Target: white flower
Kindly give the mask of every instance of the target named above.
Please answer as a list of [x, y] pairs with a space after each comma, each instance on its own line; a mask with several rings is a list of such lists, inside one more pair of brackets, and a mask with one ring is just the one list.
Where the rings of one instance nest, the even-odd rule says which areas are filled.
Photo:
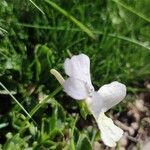
[[[116, 146], [116, 142], [121, 138], [123, 134], [123, 130], [116, 126], [113, 122], [111, 118], [106, 117], [104, 113], [112, 107], [114, 106], [124, 99], [126, 95], [126, 86], [123, 84], [116, 81], [113, 82], [109, 84], [107, 84], [103, 86], [97, 91], [95, 91], [93, 86], [91, 82], [90, 69], [90, 62], [89, 57], [84, 54], [74, 56], [70, 59], [66, 58], [64, 65], [65, 70], [66, 74], [70, 77], [66, 80], [60, 81], [63, 86], [64, 86], [64, 90], [68, 95], [77, 100], [81, 100], [85, 99], [89, 109], [95, 118], [99, 128], [101, 131], [101, 137], [103, 141], [106, 145], [110, 147], [114, 147]], [[52, 70], [52, 74], [54, 74]]]
[[77, 100], [81, 100], [85, 99], [89, 97], [92, 91], [94, 91], [94, 89], [91, 82], [90, 71], [90, 62], [89, 57], [83, 54], [79, 54], [81, 55], [73, 56], [70, 60], [68, 57], [65, 61], [64, 66], [66, 74], [70, 77], [65, 81], [64, 85], [64, 89], [67, 94], [73, 98]]

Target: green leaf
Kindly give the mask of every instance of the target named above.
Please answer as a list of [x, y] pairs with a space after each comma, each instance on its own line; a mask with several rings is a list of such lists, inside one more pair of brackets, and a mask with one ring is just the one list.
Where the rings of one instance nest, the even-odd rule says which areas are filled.
[[9, 91], [0, 81], [0, 85], [4, 90], [8, 91], [7, 92], [10, 96], [19, 106], [31, 120], [32, 117], [31, 116], [21, 104]]
[[119, 5], [123, 7], [129, 11], [133, 13], [138, 16], [144, 20], [148, 22], [150, 22], [150, 18], [147, 17], [141, 13], [137, 11], [133, 8], [127, 5], [119, 0], [111, 0], [114, 2]]
[[85, 119], [86, 119], [87, 115], [91, 113], [90, 112], [86, 103], [84, 102], [86, 101], [80, 101], [79, 104], [81, 116]]
[[62, 131], [58, 128], [56, 129], [54, 129], [50, 134], [50, 138], [56, 141], [56, 138], [58, 140], [59, 138], [61, 142], [63, 138], [63, 136], [64, 136]]
[[65, 10], [59, 6], [55, 3], [49, 0], [45, 0], [46, 2], [61, 13], [68, 18], [80, 28], [86, 33], [93, 39], [95, 39], [95, 36], [92, 31], [79, 21], [74, 17], [71, 15]]
[[43, 10], [36, 5], [32, 0], [28, 0], [41, 12], [43, 14], [44, 14]]
[[35, 51], [35, 59], [36, 75], [36, 79], [38, 82], [41, 78], [41, 80], [47, 79], [46, 78], [49, 74], [49, 68], [52, 68], [53, 63], [55, 63], [55, 58], [52, 52], [52, 50], [45, 45], [42, 45], [38, 44], [37, 46], [36, 44]]
[[92, 146], [89, 139], [88, 138], [85, 134], [80, 134], [80, 136], [77, 144], [76, 147], [77, 150], [92, 150]]
[[0, 129], [4, 128], [10, 124], [8, 123], [1, 123], [0, 125]]

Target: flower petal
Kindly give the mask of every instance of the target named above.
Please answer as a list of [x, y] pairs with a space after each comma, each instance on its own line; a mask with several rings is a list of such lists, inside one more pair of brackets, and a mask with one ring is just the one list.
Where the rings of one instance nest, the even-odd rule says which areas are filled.
[[87, 96], [88, 98], [88, 93], [87, 88], [84, 82], [75, 78], [70, 77], [70, 78], [67, 79], [64, 84], [64, 90], [68, 95], [77, 100], [82, 100], [86, 98]]
[[115, 125], [112, 120], [112, 119], [107, 117], [104, 113], [100, 113], [98, 120], [97, 119], [98, 126], [101, 132], [101, 137], [105, 145], [109, 146], [110, 147], [114, 147], [116, 146], [116, 142], [119, 141], [123, 134], [123, 130]]
[[113, 82], [109, 84], [107, 84], [101, 87], [98, 91], [98, 92], [102, 98], [103, 100], [103, 110], [104, 112], [108, 110], [112, 107], [114, 106], [124, 99], [126, 95], [126, 86], [123, 84], [116, 81]]
[[98, 119], [99, 115], [102, 110], [103, 106], [103, 97], [98, 93], [94, 91], [94, 93], [93, 91], [91, 97], [88, 97], [86, 100], [86, 102], [90, 111], [95, 118], [96, 119]]
[[79, 54], [81, 55], [76, 55], [72, 57], [70, 58], [72, 59], [67, 58], [65, 61], [64, 66], [66, 74], [71, 77], [81, 80], [82, 80], [88, 83], [89, 84], [91, 84], [90, 73], [90, 61], [88, 56], [84, 54]]

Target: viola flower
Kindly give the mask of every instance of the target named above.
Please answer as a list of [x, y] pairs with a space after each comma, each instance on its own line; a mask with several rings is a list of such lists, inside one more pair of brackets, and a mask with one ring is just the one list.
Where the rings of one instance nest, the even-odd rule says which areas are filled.
[[88, 56], [84, 54], [79, 54], [81, 55], [76, 55], [71, 58], [71, 59], [67, 58], [64, 63], [65, 73], [70, 77], [66, 80], [65, 81], [62, 77], [56, 70], [52, 69], [51, 72], [58, 80], [63, 86], [66, 93], [73, 98], [77, 100], [85, 100], [90, 111], [93, 115], [96, 121], [101, 132], [101, 139], [103, 140], [104, 144], [110, 147], [114, 147], [116, 146], [116, 142], [121, 138], [123, 134], [123, 130], [118, 127], [113, 123], [112, 119], [107, 117], [104, 113], [112, 107], [114, 106], [124, 99], [126, 95], [126, 86], [123, 84], [116, 81], [113, 82], [109, 84], [104, 85], [97, 91], [95, 91], [93, 86], [91, 82], [90, 69], [90, 61]]

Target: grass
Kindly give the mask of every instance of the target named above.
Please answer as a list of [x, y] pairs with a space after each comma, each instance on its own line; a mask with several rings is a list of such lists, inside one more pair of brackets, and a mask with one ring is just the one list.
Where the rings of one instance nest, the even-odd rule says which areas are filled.
[[[86, 111], [81, 111], [85, 106], [78, 103], [69, 97], [59, 88], [59, 84], [48, 71], [53, 68], [59, 70], [65, 76], [63, 65], [65, 58], [69, 57], [76, 54], [83, 53], [87, 54], [91, 60], [91, 66], [92, 82], [97, 89], [102, 85], [110, 82], [116, 80], [120, 81], [126, 84], [128, 88], [128, 93], [136, 94], [141, 91], [148, 90], [143, 88], [143, 83], [149, 79], [150, 73], [150, 48], [149, 41], [150, 37], [149, 18], [149, 0], [137, 1], [113, 0], [108, 1], [102, 0], [93, 2], [89, 0], [85, 2], [79, 0], [67, 1], [53, 1], [47, 0], [43, 1], [31, 0], [21, 2], [17, 0], [2, 0], [0, 3], [0, 12], [1, 16], [0, 21], [0, 81], [5, 87], [0, 87], [0, 97], [1, 101], [0, 108], [0, 137], [1, 149], [8, 150], [17, 149], [15, 150], [26, 149], [67, 149], [92, 149], [94, 141], [99, 141], [100, 137], [99, 132], [94, 125], [93, 117], [89, 116], [85, 119], [82, 118], [86, 116]], [[13, 102], [14, 97], [17, 99]], [[42, 103], [38, 102], [42, 99]], [[30, 119], [29, 115], [33, 117]]]

